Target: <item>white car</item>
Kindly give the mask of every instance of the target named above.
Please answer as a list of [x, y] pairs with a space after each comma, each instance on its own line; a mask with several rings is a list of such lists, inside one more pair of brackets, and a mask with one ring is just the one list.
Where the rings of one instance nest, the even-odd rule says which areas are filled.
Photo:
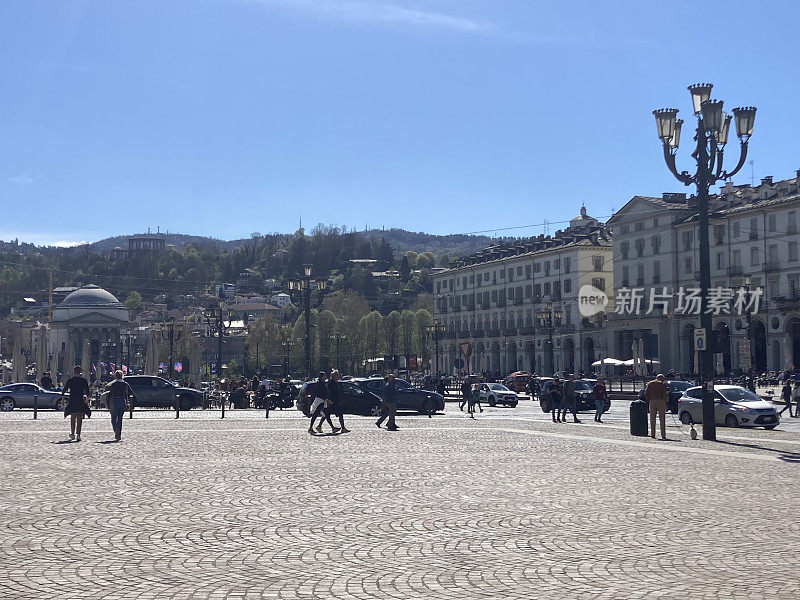
[[[771, 403], [763, 400], [752, 392], [741, 386], [729, 385], [719, 385], [714, 387], [714, 397], [715, 421], [717, 425], [723, 425], [729, 427], [763, 427], [767, 429], [773, 429], [779, 424], [780, 419], [775, 406]], [[696, 386], [686, 390], [678, 401], [678, 413], [680, 421], [685, 424], [702, 423], [702, 387]]]
[[517, 394], [502, 384], [496, 383], [481, 383], [479, 387], [481, 402], [488, 402], [489, 406], [494, 406], [497, 404], [503, 404], [513, 408], [517, 406], [518, 402], [518, 398]]

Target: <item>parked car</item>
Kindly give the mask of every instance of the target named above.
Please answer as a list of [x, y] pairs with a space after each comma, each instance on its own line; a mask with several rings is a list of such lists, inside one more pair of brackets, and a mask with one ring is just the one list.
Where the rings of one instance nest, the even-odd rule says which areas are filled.
[[0, 387], [0, 411], [7, 412], [17, 408], [33, 408], [34, 402], [34, 395], [37, 395], [37, 407], [50, 409], [63, 410], [68, 398], [61, 399], [61, 393], [47, 390], [33, 383], [16, 383]]
[[[676, 414], [678, 413], [678, 401], [685, 391], [694, 386], [695, 384], [687, 381], [677, 380], [666, 380], [665, 383], [669, 393], [667, 408], [671, 413]], [[643, 401], [645, 400], [644, 395], [645, 387], [642, 387], [639, 392], [639, 399]]]
[[517, 394], [502, 384], [496, 383], [481, 383], [479, 386], [480, 397], [482, 402], [485, 401], [491, 406], [498, 404], [502, 404], [513, 408], [517, 406], [519, 400]]
[[[589, 410], [594, 411], [596, 407], [594, 397], [592, 392], [594, 383], [593, 380], [575, 380], [576, 398], [576, 410], [583, 411]], [[546, 394], [554, 381], [551, 379], [544, 382], [539, 398], [542, 411], [546, 413], [551, 411], [550, 401]], [[610, 409], [611, 402], [607, 394], [605, 403], [604, 412]], [[565, 382], [561, 381], [562, 389]]]
[[538, 398], [541, 397], [542, 389], [547, 381], [552, 381], [552, 377], [535, 377], [530, 379], [530, 386], [532, 389], [532, 400], [534, 396]]
[[[763, 400], [757, 395], [743, 387], [732, 385], [720, 385], [714, 387], [714, 407], [716, 424], [731, 427], [763, 427], [767, 429], [773, 429], [779, 424], [780, 419], [775, 406], [771, 403]], [[678, 412], [680, 421], [685, 424], [696, 423], [702, 423], [702, 389], [699, 385], [686, 390], [678, 401]]]
[[530, 375], [525, 372], [515, 372], [507, 376], [503, 382], [504, 385], [512, 391], [517, 393], [526, 391], [528, 383], [530, 379]]
[[[155, 376], [137, 375], [124, 377], [125, 381], [130, 385], [134, 395], [134, 407], [174, 408], [176, 400], [180, 400], [180, 410], [188, 410], [202, 406], [203, 394], [199, 390], [177, 386], [163, 378]], [[101, 393], [100, 402], [101, 407], [108, 407], [108, 391]]]
[[[342, 410], [345, 414], [368, 415], [377, 416], [380, 414], [381, 398], [374, 393], [363, 388], [352, 381], [340, 381]], [[317, 382], [315, 380], [304, 383], [301, 392], [296, 403], [297, 408], [306, 416], [310, 418], [310, 406], [313, 400], [307, 392], [309, 388], [309, 384]]]
[[[413, 386], [403, 379], [396, 379], [397, 397], [397, 410], [412, 410], [424, 414], [431, 414], [445, 409], [444, 398], [436, 392], [420, 389]], [[363, 389], [372, 393], [379, 397], [382, 397], [383, 378], [376, 377], [372, 378], [358, 378], [351, 380]]]

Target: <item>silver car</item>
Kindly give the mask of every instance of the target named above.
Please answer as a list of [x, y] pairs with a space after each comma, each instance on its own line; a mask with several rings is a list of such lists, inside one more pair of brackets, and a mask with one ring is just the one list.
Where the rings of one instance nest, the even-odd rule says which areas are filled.
[[[740, 386], [730, 385], [720, 385], [714, 387], [714, 404], [716, 424], [731, 427], [763, 427], [767, 429], [773, 429], [781, 422], [775, 406], [771, 403], [763, 400], [752, 392]], [[678, 413], [680, 421], [685, 424], [702, 423], [702, 387], [696, 386], [686, 390], [678, 401]]]
[[63, 410], [67, 400], [65, 397], [62, 401], [61, 392], [48, 391], [33, 383], [16, 383], [0, 387], [0, 411], [7, 412], [17, 408], [33, 408], [34, 404], [34, 395], [37, 395], [37, 407]]
[[502, 404], [507, 405], [513, 408], [517, 406], [518, 402], [518, 398], [517, 394], [502, 384], [496, 383], [481, 383], [479, 389], [481, 401], [486, 401], [491, 406], [498, 404]]

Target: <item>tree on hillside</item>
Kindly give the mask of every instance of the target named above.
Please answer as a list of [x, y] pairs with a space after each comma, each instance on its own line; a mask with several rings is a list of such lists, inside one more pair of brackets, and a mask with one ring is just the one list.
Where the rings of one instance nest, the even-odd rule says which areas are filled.
[[383, 318], [378, 311], [373, 311], [362, 318], [359, 324], [359, 328], [362, 332], [364, 348], [367, 353], [366, 359], [372, 359], [383, 355], [385, 338], [383, 324]]
[[401, 319], [401, 313], [395, 310], [389, 313], [384, 320], [384, 331], [389, 355], [393, 355], [397, 354], [400, 339]]
[[402, 259], [400, 265], [399, 271], [402, 282], [406, 282], [409, 280], [411, 273], [411, 269], [410, 262], [406, 254]]
[[433, 324], [433, 318], [430, 312], [424, 309], [419, 309], [414, 313], [415, 325], [415, 349], [424, 364], [431, 358], [430, 341], [427, 327]]
[[126, 298], [124, 302], [125, 305], [129, 310], [134, 311], [138, 310], [141, 306], [142, 302], [142, 298], [138, 291], [133, 290], [129, 293]]
[[410, 310], [403, 310], [401, 314], [400, 339], [400, 347], [403, 353], [407, 355], [413, 353], [415, 340], [414, 332], [415, 326], [415, 318], [414, 311]]

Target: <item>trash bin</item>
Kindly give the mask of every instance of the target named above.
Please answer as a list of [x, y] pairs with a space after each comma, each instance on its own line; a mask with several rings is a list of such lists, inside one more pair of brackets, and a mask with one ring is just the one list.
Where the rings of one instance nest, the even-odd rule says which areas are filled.
[[630, 404], [630, 433], [634, 436], [642, 436], [646, 437], [648, 434], [648, 422], [649, 408], [647, 403], [640, 400], [636, 400]]

